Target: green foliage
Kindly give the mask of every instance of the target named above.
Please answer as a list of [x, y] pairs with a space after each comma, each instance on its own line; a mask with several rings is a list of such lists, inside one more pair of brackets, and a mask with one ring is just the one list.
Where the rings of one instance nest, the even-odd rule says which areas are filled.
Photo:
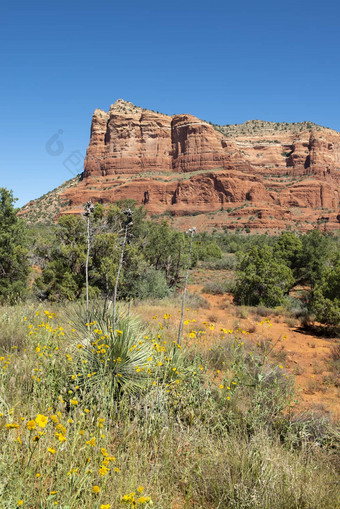
[[[145, 211], [131, 200], [124, 200], [109, 207], [106, 211], [100, 203], [95, 205], [91, 227], [91, 241], [89, 265], [89, 292], [91, 296], [100, 295], [110, 299], [114, 291], [121, 250], [121, 242], [125, 217], [123, 211], [127, 206], [133, 210], [133, 223], [125, 248], [123, 265], [119, 279], [119, 299], [155, 297], [164, 298], [169, 292], [169, 288], [176, 287], [179, 283], [182, 269], [187, 266], [189, 249], [189, 238], [183, 233], [173, 230], [165, 221], [158, 225], [145, 219]], [[53, 301], [78, 299], [83, 296], [85, 291], [86, 227], [84, 219], [78, 216], [65, 215], [60, 218], [54, 232], [54, 236], [43, 242], [39, 241], [35, 246], [35, 259], [42, 267], [42, 273], [35, 281], [35, 291], [39, 298]], [[191, 265], [195, 265], [198, 259], [221, 259], [221, 248], [209, 238], [207, 242], [200, 242], [193, 251]]]
[[204, 246], [201, 246], [200, 251], [199, 258], [200, 260], [221, 259], [222, 257], [222, 252], [219, 246], [214, 242], [211, 242]]
[[23, 221], [18, 218], [14, 206], [15, 200], [12, 193], [5, 188], [0, 188], [0, 303], [8, 302], [12, 304], [23, 298], [27, 293], [28, 285], [29, 267], [26, 235]]
[[152, 353], [152, 343], [145, 338], [146, 329], [136, 317], [127, 317], [123, 314], [119, 314], [116, 319], [117, 330], [113, 331], [110, 325], [110, 313], [104, 313], [101, 305], [97, 304], [92, 309], [90, 314], [91, 326], [89, 331], [83, 320], [84, 311], [81, 307], [75, 310], [73, 323], [80, 334], [82, 348], [76, 347], [74, 354], [75, 361], [78, 365], [77, 369], [82, 375], [81, 380], [76, 380], [75, 385], [80, 384], [86, 399], [93, 399], [97, 401], [103, 398], [109, 401], [121, 396], [121, 392], [136, 393], [142, 391], [148, 383], [148, 372], [145, 367], [151, 365], [149, 360]]
[[93, 238], [90, 254], [90, 271], [89, 275], [91, 284], [97, 288], [102, 295], [109, 296], [113, 295], [119, 261], [119, 250], [118, 237], [116, 233], [100, 233]]
[[333, 267], [326, 267], [323, 272], [320, 281], [315, 286], [312, 292], [311, 301], [311, 310], [315, 315], [316, 319], [321, 323], [335, 326], [340, 325], [340, 261], [339, 259]]
[[193, 244], [193, 256], [199, 260], [216, 260], [222, 258], [222, 250], [215, 241], [216, 240], [211, 239], [209, 235], [205, 233], [201, 233], [198, 237]]
[[60, 300], [67, 299], [72, 300], [79, 297], [82, 293], [85, 282], [86, 242], [85, 223], [80, 216], [65, 215], [60, 217], [55, 233], [55, 238], [49, 253], [49, 260], [43, 268], [42, 273], [35, 281], [35, 286], [36, 292], [39, 298], [47, 298], [50, 300]]
[[224, 253], [222, 257], [217, 259], [204, 261], [201, 263], [201, 267], [202, 267], [214, 270], [235, 270], [237, 266], [237, 259], [235, 255], [230, 253]]
[[245, 252], [249, 250], [253, 246], [273, 245], [276, 239], [274, 237], [266, 235], [247, 235], [239, 233], [230, 233], [228, 230], [223, 233], [219, 233], [211, 237], [220, 247], [223, 252], [232, 253], [236, 253]]
[[275, 257], [282, 260], [285, 264], [291, 268], [297, 268], [300, 260], [302, 256], [303, 248], [303, 244], [301, 238], [290, 232], [283, 232], [279, 237], [275, 243], [273, 247]]
[[323, 234], [318, 230], [313, 230], [301, 237], [302, 245], [302, 249], [296, 261], [296, 270], [299, 283], [308, 284], [313, 288], [317, 282], [321, 280], [323, 271], [329, 258], [331, 251], [331, 238]]
[[170, 290], [168, 285], [166, 279], [164, 272], [157, 270], [153, 267], [149, 267], [141, 276], [136, 279], [131, 294], [135, 296], [140, 299], [145, 299], [149, 298], [153, 299], [162, 299], [169, 295]]
[[[233, 290], [235, 302], [245, 305], [265, 305], [271, 307], [284, 304], [289, 309], [293, 306], [292, 312], [296, 316], [304, 316], [310, 323], [310, 317], [323, 324], [331, 326], [338, 326], [340, 322], [340, 304], [339, 283], [340, 279], [338, 254], [340, 245], [340, 235], [326, 234], [315, 229], [303, 235], [299, 235], [286, 231], [276, 238], [265, 235], [259, 235], [247, 236], [227, 233], [207, 236], [206, 241], [213, 239], [220, 245], [223, 251], [235, 252], [239, 261], [236, 285]], [[304, 285], [304, 289], [299, 298], [288, 296], [290, 290], [299, 285]]]
[[105, 215], [105, 210], [104, 206], [100, 203], [96, 203], [94, 207], [93, 216], [94, 221], [99, 221], [103, 219]]
[[232, 286], [232, 284], [228, 279], [224, 278], [217, 279], [219, 280], [214, 279], [207, 282], [202, 289], [202, 292], [205, 293], [216, 295], [221, 295], [231, 290]]
[[143, 252], [146, 259], [156, 270], [163, 270], [169, 286], [173, 286], [177, 284], [179, 277], [181, 267], [185, 266], [185, 252], [188, 245], [187, 239], [183, 233], [171, 229], [168, 223], [164, 221], [160, 225], [154, 224], [150, 224], [150, 229], [145, 244]]
[[262, 247], [253, 247], [242, 258], [234, 290], [234, 294], [235, 302], [245, 305], [250, 305], [254, 306], [260, 304], [272, 307], [282, 304], [285, 296], [293, 286], [294, 280], [291, 269], [281, 262], [273, 257], [273, 250], [267, 246]]

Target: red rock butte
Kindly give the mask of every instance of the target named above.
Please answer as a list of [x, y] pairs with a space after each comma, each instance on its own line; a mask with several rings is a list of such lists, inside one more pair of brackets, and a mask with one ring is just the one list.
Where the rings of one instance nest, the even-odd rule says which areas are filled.
[[[82, 177], [75, 185], [65, 186], [58, 195], [61, 205], [59, 213], [81, 213], [85, 202], [89, 200], [106, 204], [129, 198], [144, 206], [151, 215], [171, 214], [177, 227], [184, 228], [191, 224], [195, 214], [195, 223], [205, 229], [216, 227], [245, 228], [260, 230], [274, 230], [289, 227], [305, 230], [318, 226], [327, 229], [338, 229], [340, 225], [339, 204], [340, 162], [340, 133], [309, 122], [293, 123], [278, 123], [255, 120], [236, 125], [217, 126], [188, 114], [170, 116], [138, 107], [119, 98], [110, 108], [109, 112], [97, 109], [92, 116], [91, 132]], [[20, 213], [25, 216], [35, 202], [30, 202]]]

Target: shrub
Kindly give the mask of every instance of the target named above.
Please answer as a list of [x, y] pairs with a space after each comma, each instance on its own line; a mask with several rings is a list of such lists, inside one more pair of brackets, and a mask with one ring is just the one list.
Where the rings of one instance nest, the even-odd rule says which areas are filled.
[[120, 314], [116, 319], [117, 330], [113, 331], [110, 325], [110, 316], [100, 305], [96, 304], [90, 313], [90, 329], [83, 321], [84, 312], [83, 307], [76, 307], [73, 312], [74, 322], [77, 331], [81, 334], [79, 344], [74, 346], [74, 357], [78, 362], [76, 370], [82, 374], [81, 381], [77, 380], [75, 384], [81, 385], [84, 392], [85, 399], [92, 398], [96, 400], [104, 399], [110, 401], [120, 396], [122, 392], [135, 393], [142, 391], [146, 387], [149, 380], [148, 370], [151, 366], [152, 352], [152, 343], [147, 338], [145, 328], [137, 318]]
[[235, 286], [233, 291], [235, 302], [239, 304], [248, 305], [255, 305], [262, 304], [270, 307], [274, 307], [282, 304], [285, 297], [294, 284], [294, 279], [291, 269], [284, 264], [274, 258], [272, 249], [267, 246], [259, 247], [254, 246], [242, 258]]
[[222, 252], [220, 247], [214, 242], [207, 242], [203, 236], [203, 240], [197, 240], [193, 245], [193, 252], [195, 256], [196, 256], [198, 260], [207, 260], [222, 259]]
[[308, 311], [307, 307], [304, 302], [300, 299], [295, 297], [288, 296], [284, 301], [283, 305], [292, 316], [296, 318], [300, 318], [307, 315]]
[[209, 309], [210, 305], [208, 301], [201, 295], [195, 292], [187, 292], [186, 300], [186, 304], [189, 308], [194, 309], [200, 309], [198, 308]]
[[340, 325], [340, 261], [333, 267], [327, 267], [322, 273], [320, 281], [315, 286], [311, 294], [311, 310], [315, 315], [318, 321], [324, 324], [334, 326]]
[[166, 277], [164, 273], [154, 268], [148, 268], [142, 276], [138, 278], [133, 287], [132, 293], [137, 298], [142, 300], [148, 298], [162, 299], [169, 295], [170, 289], [167, 283]]
[[205, 293], [216, 295], [220, 294], [221, 295], [231, 290], [231, 283], [229, 280], [225, 279], [221, 279], [219, 280], [212, 280], [206, 283], [202, 289], [202, 292]]
[[225, 255], [220, 259], [219, 259], [212, 261], [205, 261], [201, 263], [202, 267], [215, 270], [235, 270], [235, 269], [237, 265], [237, 260], [235, 256], [231, 254], [229, 255]]

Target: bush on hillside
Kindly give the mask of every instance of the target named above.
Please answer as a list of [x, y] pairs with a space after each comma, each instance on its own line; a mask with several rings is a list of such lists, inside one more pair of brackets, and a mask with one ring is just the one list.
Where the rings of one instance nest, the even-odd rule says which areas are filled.
[[254, 306], [261, 304], [269, 307], [273, 307], [281, 305], [288, 294], [294, 283], [294, 278], [291, 269], [282, 262], [274, 258], [272, 249], [267, 246], [261, 247], [254, 247], [242, 257], [234, 289], [233, 291], [235, 302], [239, 304]]
[[170, 289], [167, 283], [164, 273], [150, 266], [135, 282], [133, 286], [132, 293], [135, 297], [135, 298], [143, 300], [148, 298], [155, 299], [162, 299], [169, 295]]

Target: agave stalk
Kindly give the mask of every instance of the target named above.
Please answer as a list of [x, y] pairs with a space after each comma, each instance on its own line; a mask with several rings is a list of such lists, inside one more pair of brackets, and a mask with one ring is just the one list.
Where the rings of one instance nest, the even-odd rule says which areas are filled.
[[85, 270], [86, 274], [86, 321], [89, 325], [89, 264], [90, 250], [91, 238], [90, 234], [91, 232], [90, 223], [91, 215], [94, 211], [94, 207], [90, 201], [86, 202], [84, 215], [87, 219], [87, 250]]
[[116, 314], [116, 307], [118, 287], [119, 282], [119, 278], [123, 263], [124, 257], [125, 248], [128, 238], [129, 229], [133, 226], [132, 218], [133, 212], [129, 209], [125, 209], [124, 213], [126, 216], [124, 232], [124, 236], [121, 250], [120, 259], [117, 272], [114, 291], [113, 300], [113, 309], [112, 328], [115, 332]]
[[178, 334], [178, 344], [182, 343], [181, 342], [182, 331], [183, 327], [184, 313], [186, 297], [189, 274], [189, 273], [191, 262], [191, 254], [192, 250], [193, 238], [196, 232], [196, 227], [193, 227], [186, 232], [191, 235], [190, 236], [190, 244], [188, 260], [185, 283], [184, 288], [182, 300], [181, 314], [179, 327]]

